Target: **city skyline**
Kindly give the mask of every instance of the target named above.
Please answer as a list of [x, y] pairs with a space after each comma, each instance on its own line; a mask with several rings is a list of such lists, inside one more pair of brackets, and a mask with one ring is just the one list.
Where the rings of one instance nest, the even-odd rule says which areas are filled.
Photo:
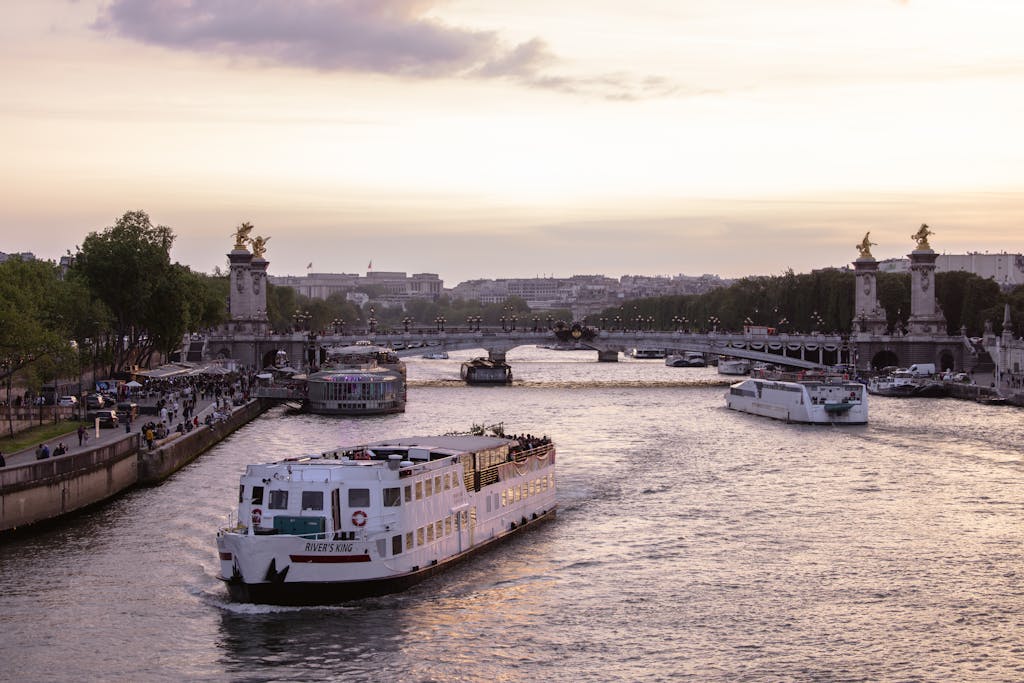
[[0, 250], [55, 259], [129, 210], [142, 209], [177, 235], [171, 257], [204, 273], [223, 266], [235, 225], [250, 220], [257, 234], [274, 237], [266, 253], [273, 275], [378, 271], [438, 272], [445, 281], [600, 273], [658, 275], [713, 273], [728, 278], [846, 265], [858, 257], [855, 245], [870, 230], [877, 259], [905, 257], [921, 222], [933, 226], [932, 248], [941, 253], [1019, 251], [1024, 143], [1016, 133], [1022, 110], [1019, 68], [1024, 52], [1016, 33], [1024, 7], [1012, 2], [882, 0], [815, 3], [809, 0], [697, 2], [563, 3], [404, 0], [275, 2], [135, 0], [19, 0], [5, 6], [0, 65], [5, 84], [0, 131], [5, 151], [0, 208]]

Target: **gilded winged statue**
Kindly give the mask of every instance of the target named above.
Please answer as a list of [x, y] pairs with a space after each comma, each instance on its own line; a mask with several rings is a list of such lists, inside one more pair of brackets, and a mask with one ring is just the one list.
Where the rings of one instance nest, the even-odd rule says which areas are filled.
[[255, 227], [249, 222], [244, 222], [234, 231], [235, 243], [234, 248], [237, 250], [246, 249], [246, 243], [250, 241], [249, 234]]
[[253, 256], [256, 258], [262, 258], [266, 251], [266, 243], [269, 241], [270, 237], [258, 236], [251, 240], [252, 250]]
[[861, 258], [872, 258], [870, 247], [878, 244], [869, 240], [870, 231], [865, 234], [865, 235], [862, 241], [856, 246], [859, 251]]
[[911, 236], [917, 243], [917, 250], [930, 250], [931, 248], [928, 242], [928, 236], [934, 234], [927, 224], [922, 223], [920, 228], [915, 234]]

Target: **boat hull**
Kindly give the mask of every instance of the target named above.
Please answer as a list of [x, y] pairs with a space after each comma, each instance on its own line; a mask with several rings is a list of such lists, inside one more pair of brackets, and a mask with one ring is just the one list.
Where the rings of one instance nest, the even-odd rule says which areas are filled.
[[294, 606], [334, 604], [395, 593], [404, 591], [435, 575], [440, 573], [477, 554], [491, 548], [513, 536], [554, 518], [558, 509], [556, 505], [545, 512], [533, 514], [507, 530], [463, 552], [438, 561], [434, 564], [393, 576], [344, 581], [303, 581], [291, 582], [286, 580], [248, 583], [236, 578], [224, 579], [231, 599], [240, 602]]
[[859, 384], [817, 385], [806, 386], [801, 383], [755, 379], [748, 379], [731, 386], [726, 396], [726, 404], [729, 409], [788, 422], [808, 424], [839, 424], [862, 425], [868, 422], [868, 411], [864, 386]]

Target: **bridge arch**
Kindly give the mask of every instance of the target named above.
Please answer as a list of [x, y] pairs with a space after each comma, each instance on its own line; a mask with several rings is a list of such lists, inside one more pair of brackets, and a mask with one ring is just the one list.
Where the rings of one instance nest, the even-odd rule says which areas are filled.
[[886, 349], [878, 352], [872, 357], [871, 362], [872, 369], [876, 370], [876, 371], [886, 367], [900, 367], [899, 358], [896, 353], [891, 350]]

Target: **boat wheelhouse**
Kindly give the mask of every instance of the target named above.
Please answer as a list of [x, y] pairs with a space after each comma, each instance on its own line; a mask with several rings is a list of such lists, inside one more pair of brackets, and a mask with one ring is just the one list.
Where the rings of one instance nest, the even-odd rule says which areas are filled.
[[503, 361], [496, 361], [482, 356], [462, 363], [460, 373], [461, 379], [468, 384], [512, 384], [512, 371], [510, 366]]
[[635, 359], [662, 359], [666, 357], [666, 351], [660, 348], [642, 347], [631, 348], [629, 355]]
[[321, 369], [308, 375], [306, 379], [307, 387], [305, 409], [312, 413], [349, 415], [378, 414], [405, 412], [407, 386], [405, 365], [393, 350], [375, 345], [358, 344], [351, 346], [327, 349], [327, 358]]
[[868, 394], [863, 384], [838, 377], [823, 376], [813, 377], [796, 373], [783, 373], [789, 379], [777, 378], [752, 377], [731, 385], [725, 396], [727, 407], [733, 410], [791, 422], [815, 424], [866, 424], [868, 420]]
[[555, 447], [547, 438], [467, 434], [402, 438], [340, 448], [324, 453], [247, 466], [240, 483], [236, 523], [220, 530], [217, 535], [221, 579], [226, 582], [230, 596], [237, 601], [278, 604], [327, 604], [403, 590], [488, 546], [556, 515]]

